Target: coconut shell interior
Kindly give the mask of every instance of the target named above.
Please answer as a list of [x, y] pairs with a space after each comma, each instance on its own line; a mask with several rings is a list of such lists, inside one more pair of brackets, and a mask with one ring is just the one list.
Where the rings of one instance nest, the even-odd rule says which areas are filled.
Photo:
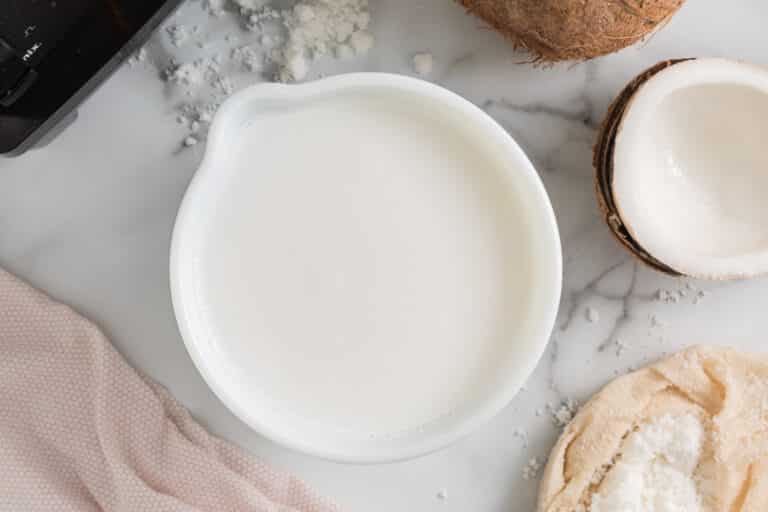
[[683, 275], [655, 258], [634, 239], [622, 219], [613, 195], [614, 155], [617, 134], [619, 130], [624, 116], [632, 102], [634, 95], [644, 83], [661, 71], [671, 66], [690, 59], [664, 60], [639, 75], [626, 86], [611, 105], [599, 131], [597, 142], [594, 149], [594, 166], [596, 171], [595, 180], [598, 202], [605, 220], [616, 239], [635, 256], [644, 263], [657, 270], [670, 275], [677, 276]]

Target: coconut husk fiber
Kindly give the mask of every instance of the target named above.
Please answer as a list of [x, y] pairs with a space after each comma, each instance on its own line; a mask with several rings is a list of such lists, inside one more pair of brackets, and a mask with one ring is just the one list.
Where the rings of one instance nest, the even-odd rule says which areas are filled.
[[484, 20], [493, 28], [504, 35], [517, 47], [529, 51], [536, 62], [549, 63], [572, 60], [580, 61], [615, 52], [645, 38], [667, 22], [682, 6], [685, 0], [459, 0], [468, 11]]

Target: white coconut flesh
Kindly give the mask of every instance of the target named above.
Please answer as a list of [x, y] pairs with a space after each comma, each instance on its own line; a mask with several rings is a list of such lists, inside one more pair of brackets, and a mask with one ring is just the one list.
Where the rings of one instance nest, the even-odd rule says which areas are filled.
[[616, 135], [613, 157], [612, 193], [619, 216], [633, 239], [651, 255], [681, 274], [714, 279], [739, 278], [768, 273], [768, 70], [747, 64], [720, 59], [699, 59], [677, 63], [657, 73], [638, 89], [626, 109]]

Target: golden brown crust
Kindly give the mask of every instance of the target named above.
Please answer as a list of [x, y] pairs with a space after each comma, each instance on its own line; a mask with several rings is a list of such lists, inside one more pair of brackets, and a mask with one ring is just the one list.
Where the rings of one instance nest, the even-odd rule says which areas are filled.
[[611, 53], [638, 42], [669, 20], [683, 4], [685, 0], [582, 0], [578, 1], [558, 0], [460, 0], [467, 10], [483, 19], [492, 27], [509, 38], [515, 46], [526, 49], [534, 55], [535, 60], [547, 63], [569, 60], [583, 60]]

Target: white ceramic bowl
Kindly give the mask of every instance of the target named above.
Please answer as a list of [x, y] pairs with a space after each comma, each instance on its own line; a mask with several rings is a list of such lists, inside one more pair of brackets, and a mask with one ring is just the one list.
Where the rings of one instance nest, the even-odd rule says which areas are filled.
[[[490, 419], [509, 403], [533, 371], [548, 342], [559, 305], [562, 267], [560, 242], [555, 218], [547, 195], [536, 171], [524, 153], [507, 132], [479, 108], [457, 95], [431, 83], [397, 75], [373, 73], [345, 75], [300, 85], [267, 84], [254, 86], [235, 95], [221, 107], [210, 130], [205, 157], [185, 196], [179, 212], [173, 236], [170, 264], [172, 300], [180, 330], [188, 351], [206, 382], [227, 407], [243, 421], [267, 438], [296, 450], [332, 460], [355, 463], [379, 463], [411, 458], [439, 449], [457, 440]], [[520, 250], [529, 252], [531, 289], [526, 292], [525, 312], [510, 339], [510, 349], [497, 386], [465, 407], [419, 428], [391, 436], [357, 437], [296, 422], [267, 405], [263, 399], [239, 385], [232, 377], [237, 371], [248, 371], [246, 360], [221, 357], [221, 346], [227, 344], [206, 321], [205, 287], [201, 285], [201, 248], [207, 248], [205, 230], [200, 229], [216, 206], [209, 200], [222, 188], [223, 172], [216, 172], [218, 162], [227, 155], [241, 128], [257, 119], [264, 123], [270, 114], [289, 108], [301, 108], [302, 102], [317, 101], [366, 88], [388, 91], [420, 101], [425, 107], [449, 112], [466, 127], [479, 134], [496, 157], [504, 161], [504, 178], [516, 191], [514, 196], [525, 216], [526, 234], [519, 242]]]

